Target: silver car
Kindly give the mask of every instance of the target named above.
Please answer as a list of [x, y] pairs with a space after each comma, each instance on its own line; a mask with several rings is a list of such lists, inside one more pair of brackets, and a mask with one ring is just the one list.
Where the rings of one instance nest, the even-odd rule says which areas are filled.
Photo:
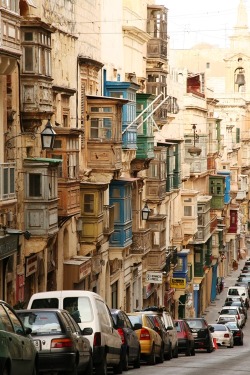
[[92, 328], [85, 328], [82, 332], [79, 326], [70, 315], [68, 311], [57, 309], [30, 309], [28, 310], [20, 310], [16, 311], [18, 315], [21, 319], [25, 327], [31, 328], [31, 335], [38, 353], [38, 364], [39, 372], [61, 372], [71, 375], [83, 374], [92, 375], [93, 368], [92, 355], [92, 350], [89, 342], [87, 338], [82, 335], [92, 335]]

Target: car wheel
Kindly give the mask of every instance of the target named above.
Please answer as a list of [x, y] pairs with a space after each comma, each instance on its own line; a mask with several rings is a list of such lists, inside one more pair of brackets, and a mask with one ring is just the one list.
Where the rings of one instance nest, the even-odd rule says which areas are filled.
[[134, 368], [140, 368], [140, 349], [139, 349], [137, 357], [134, 363]]
[[128, 353], [126, 353], [124, 358], [122, 362], [122, 367], [123, 371], [128, 371], [129, 369], [129, 358]]
[[122, 374], [123, 367], [123, 363], [121, 357], [120, 360], [118, 364], [114, 366], [113, 365], [113, 370], [114, 374]]
[[191, 354], [190, 345], [189, 341], [187, 344], [187, 348], [185, 352], [185, 356], [190, 356]]
[[240, 346], [243, 346], [243, 338], [239, 343]]
[[170, 344], [169, 351], [165, 356], [166, 361], [167, 360], [171, 360], [173, 358], [173, 354], [172, 347]]
[[174, 358], [178, 358], [178, 346], [176, 345], [174, 350], [173, 357]]
[[92, 375], [93, 373], [93, 359], [91, 354], [89, 362], [85, 371], [86, 375]]
[[100, 364], [96, 365], [95, 367], [95, 371], [96, 375], [107, 375], [107, 364], [106, 357], [104, 357]]
[[158, 363], [163, 363], [164, 361], [164, 346], [162, 345], [161, 347], [160, 354], [157, 360]]
[[191, 356], [195, 356], [196, 352], [195, 354], [195, 348], [193, 347], [191, 351]]
[[211, 353], [213, 350], [213, 346], [212, 342], [210, 342], [208, 348], [207, 349], [207, 353]]
[[150, 365], [155, 365], [156, 363], [155, 348], [154, 344], [152, 347], [151, 353], [148, 359], [147, 364]]

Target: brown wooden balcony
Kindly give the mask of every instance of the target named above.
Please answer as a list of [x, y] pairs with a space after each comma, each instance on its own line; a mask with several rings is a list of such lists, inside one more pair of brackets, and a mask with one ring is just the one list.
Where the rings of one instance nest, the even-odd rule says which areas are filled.
[[151, 229], [139, 229], [138, 231], [134, 232], [133, 231], [132, 244], [130, 248], [131, 250], [131, 254], [140, 255], [144, 255], [148, 253], [150, 251], [151, 247]]
[[71, 216], [73, 215], [80, 214], [81, 209], [80, 208], [80, 185], [79, 181], [66, 181], [64, 182], [59, 182], [58, 185], [58, 194], [59, 198], [58, 207], [58, 216], [63, 217]]
[[211, 235], [215, 230], [216, 230], [218, 222], [217, 221], [217, 215], [211, 215], [210, 230]]

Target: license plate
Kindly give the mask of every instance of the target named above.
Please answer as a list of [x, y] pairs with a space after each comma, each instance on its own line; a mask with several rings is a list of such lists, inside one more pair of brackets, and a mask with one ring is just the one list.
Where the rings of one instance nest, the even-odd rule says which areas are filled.
[[33, 340], [33, 342], [37, 351], [40, 351], [41, 349], [41, 345], [40, 340]]

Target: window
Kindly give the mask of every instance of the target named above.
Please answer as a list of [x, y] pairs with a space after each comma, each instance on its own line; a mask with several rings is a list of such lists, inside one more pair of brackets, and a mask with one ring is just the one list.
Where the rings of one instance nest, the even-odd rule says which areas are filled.
[[112, 308], [118, 308], [118, 281], [117, 281], [111, 285], [111, 290]]
[[184, 216], [192, 216], [192, 206], [184, 206]]
[[42, 195], [41, 190], [41, 174], [35, 173], [29, 173], [29, 193], [28, 195], [32, 197], [39, 197]]
[[24, 47], [24, 70], [30, 72], [34, 71], [33, 51], [33, 47], [29, 46], [25, 46], [27, 47]]
[[105, 139], [111, 139], [112, 133], [111, 124], [112, 126], [112, 119], [110, 118], [91, 118], [90, 138], [93, 139], [100, 139], [98, 138]]
[[68, 169], [68, 178], [74, 179], [77, 178], [78, 168], [78, 164], [77, 155], [74, 153], [70, 154], [69, 153], [67, 161], [68, 163], [67, 167]]
[[31, 32], [25, 32], [24, 35], [24, 40], [27, 41], [33, 41], [33, 33]]
[[84, 200], [83, 207], [84, 205], [83, 209], [85, 213], [94, 213], [94, 194], [84, 194]]
[[178, 257], [177, 260], [177, 264], [175, 268], [175, 271], [184, 271], [183, 266], [184, 266], [183, 262], [183, 258]]

